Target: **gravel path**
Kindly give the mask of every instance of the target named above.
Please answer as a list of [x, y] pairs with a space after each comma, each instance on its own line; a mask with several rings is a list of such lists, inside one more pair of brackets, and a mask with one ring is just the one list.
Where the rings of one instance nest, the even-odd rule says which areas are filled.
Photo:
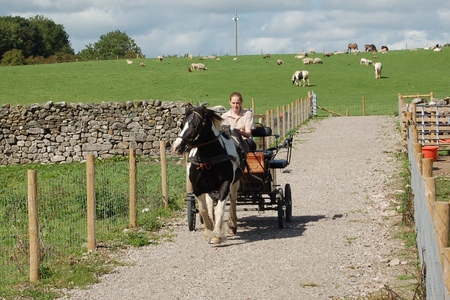
[[[69, 290], [64, 299], [280, 299], [356, 299], [380, 290], [385, 284], [397, 293], [397, 288], [412, 290], [411, 286], [416, 280], [399, 280], [397, 276], [408, 274], [414, 268], [415, 258], [413, 254], [405, 255], [405, 245], [396, 237], [401, 228], [396, 227], [401, 218], [393, 209], [395, 187], [392, 183], [401, 165], [393, 153], [399, 150], [401, 137], [396, 128], [396, 117], [340, 117], [312, 121], [302, 127], [295, 136], [291, 164], [277, 175], [277, 181], [283, 188], [285, 183], [292, 185], [293, 219], [284, 230], [278, 228], [276, 211], [267, 211], [263, 213], [238, 211], [238, 234], [229, 238], [220, 246], [211, 246], [204, 240], [202, 230], [190, 232], [184, 219], [172, 224], [176, 235], [172, 241], [128, 251], [126, 259], [131, 265], [117, 268], [113, 273], [103, 276], [100, 283], [94, 285], [88, 290]], [[203, 226], [197, 220], [197, 230]]]

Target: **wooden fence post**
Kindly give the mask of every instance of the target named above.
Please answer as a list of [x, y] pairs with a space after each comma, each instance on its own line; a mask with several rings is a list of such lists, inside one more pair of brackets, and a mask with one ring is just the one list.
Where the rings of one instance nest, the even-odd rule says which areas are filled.
[[95, 184], [95, 162], [93, 154], [88, 154], [86, 158], [86, 168], [87, 202], [87, 215], [88, 247], [88, 251], [96, 251], [96, 207]]
[[365, 100], [365, 96], [362, 96], [362, 115], [365, 116], [366, 116]]
[[425, 177], [423, 178], [424, 182], [424, 189], [425, 197], [427, 201], [429, 210], [431, 215], [433, 215], [433, 212], [436, 201], [436, 182], [435, 177]]
[[448, 247], [447, 247], [443, 249], [443, 255], [444, 259], [443, 263], [444, 275], [444, 279], [446, 287], [447, 293], [450, 293], [450, 248]]
[[422, 170], [423, 177], [432, 177], [433, 171], [433, 159], [431, 158], [423, 158], [422, 161]]
[[421, 162], [423, 158], [422, 147], [423, 146], [419, 143], [414, 143], [413, 146], [413, 150], [414, 158], [415, 158], [421, 174], [423, 174], [422, 171], [423, 171], [422, 166], [422, 162]]
[[[270, 114], [268, 121], [269, 119], [267, 126], [273, 129], [271, 130], [274, 131], [275, 121], [274, 110], [272, 109], [269, 110], [269, 116]], [[271, 145], [274, 141], [274, 140], [273, 136], [270, 136], [268, 140], [268, 145]]]
[[132, 148], [131, 150], [130, 148], [129, 167], [129, 183], [130, 187], [129, 196], [129, 201], [130, 227], [132, 228], [136, 228], [137, 226], [137, 210], [136, 203], [137, 205], [136, 192], [136, 180], [137, 176], [136, 161], [136, 149]]
[[168, 205], [168, 196], [167, 177], [167, 169], [166, 152], [165, 145], [166, 147], [166, 142], [164, 141], [160, 141], [160, 151], [161, 167], [162, 187], [162, 194], [164, 205], [166, 208]]
[[281, 134], [280, 129], [281, 131], [280, 121], [281, 123], [280, 118], [280, 109], [277, 105], [276, 110], [276, 115], [277, 125], [274, 127], [276, 127], [276, 131], [274, 132], [277, 132]]
[[31, 282], [35, 282], [39, 281], [40, 250], [39, 230], [38, 217], [37, 192], [37, 170], [28, 170], [28, 207], [29, 229], [29, 244], [30, 274], [29, 272]]
[[445, 259], [443, 249], [448, 246], [449, 236], [448, 238], [450, 221], [449, 214], [449, 202], [437, 201], [435, 204], [435, 212], [433, 218], [436, 231], [438, 245], [441, 261], [443, 264]]

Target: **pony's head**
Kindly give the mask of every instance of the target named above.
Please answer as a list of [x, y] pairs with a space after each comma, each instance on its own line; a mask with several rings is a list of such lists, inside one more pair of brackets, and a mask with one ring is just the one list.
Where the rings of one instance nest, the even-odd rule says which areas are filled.
[[193, 107], [189, 109], [181, 125], [181, 130], [172, 147], [173, 153], [181, 154], [185, 151], [191, 148], [196, 147], [208, 141], [217, 137], [221, 128], [221, 118], [215, 111], [208, 109], [206, 105], [200, 105], [202, 106]]

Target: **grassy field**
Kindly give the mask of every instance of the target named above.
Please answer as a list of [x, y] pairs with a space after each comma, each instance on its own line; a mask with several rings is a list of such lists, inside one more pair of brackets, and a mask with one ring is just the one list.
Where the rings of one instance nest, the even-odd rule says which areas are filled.
[[[161, 63], [153, 59], [135, 59], [133, 65], [127, 65], [125, 60], [80, 62], [60, 64], [8, 67], [0, 67], [0, 91], [0, 104], [26, 104], [64, 101], [69, 102], [100, 102], [154, 99], [177, 101], [207, 102], [213, 105], [220, 104], [227, 105], [229, 94], [234, 91], [240, 91], [244, 97], [244, 104], [251, 105], [250, 99], [254, 97], [256, 113], [262, 113], [277, 106], [288, 104], [296, 99], [306, 97], [308, 91], [315, 91], [322, 107], [344, 102], [348, 105], [361, 102], [363, 95], [367, 101], [381, 105], [395, 103], [398, 93], [411, 94], [434, 92], [436, 97], [443, 98], [450, 95], [447, 90], [448, 80], [448, 62], [450, 58], [450, 48], [443, 48], [441, 52], [421, 50], [415, 51], [404, 50], [392, 51], [386, 54], [377, 53], [378, 58], [372, 58], [372, 53], [362, 53], [358, 55], [342, 54], [325, 57], [320, 53], [309, 56], [322, 58], [324, 65], [303, 65], [300, 59], [295, 59], [294, 54], [274, 55], [269, 59], [264, 59], [260, 56], [239, 56], [235, 62], [232, 56], [222, 56], [220, 60], [204, 59], [208, 71], [190, 72], [186, 71], [191, 62], [199, 62], [197, 57], [191, 61], [186, 58], [165, 58]], [[311, 78], [311, 87], [302, 88], [291, 85], [291, 77], [295, 70], [309, 70]], [[382, 79], [375, 80], [373, 66], [364, 66], [359, 63], [362, 57], [383, 62]], [[283, 59], [285, 64], [279, 66], [275, 63], [277, 59]], [[139, 62], [144, 62], [147, 67], [139, 67]]]

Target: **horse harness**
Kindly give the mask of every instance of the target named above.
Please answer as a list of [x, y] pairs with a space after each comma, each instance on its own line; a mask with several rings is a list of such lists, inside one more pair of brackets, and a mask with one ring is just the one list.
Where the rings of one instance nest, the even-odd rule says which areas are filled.
[[[211, 169], [212, 165], [215, 164], [220, 163], [231, 160], [232, 161], [236, 161], [236, 157], [228, 154], [217, 155], [219, 156], [209, 157], [202, 157], [196, 156], [188, 158], [188, 161], [197, 166], [197, 170], [201, 170], [205, 169], [207, 170]], [[218, 136], [211, 140], [191, 147], [194, 148], [199, 148], [206, 145], [211, 144], [219, 140], [219, 138], [224, 132], [220, 131]], [[206, 122], [203, 116], [199, 112], [194, 111], [193, 113], [197, 115], [202, 121], [202, 126], [205, 126]], [[199, 134], [192, 140], [194, 142], [199, 138], [200, 134]], [[180, 136], [183, 140], [185, 138]]]

